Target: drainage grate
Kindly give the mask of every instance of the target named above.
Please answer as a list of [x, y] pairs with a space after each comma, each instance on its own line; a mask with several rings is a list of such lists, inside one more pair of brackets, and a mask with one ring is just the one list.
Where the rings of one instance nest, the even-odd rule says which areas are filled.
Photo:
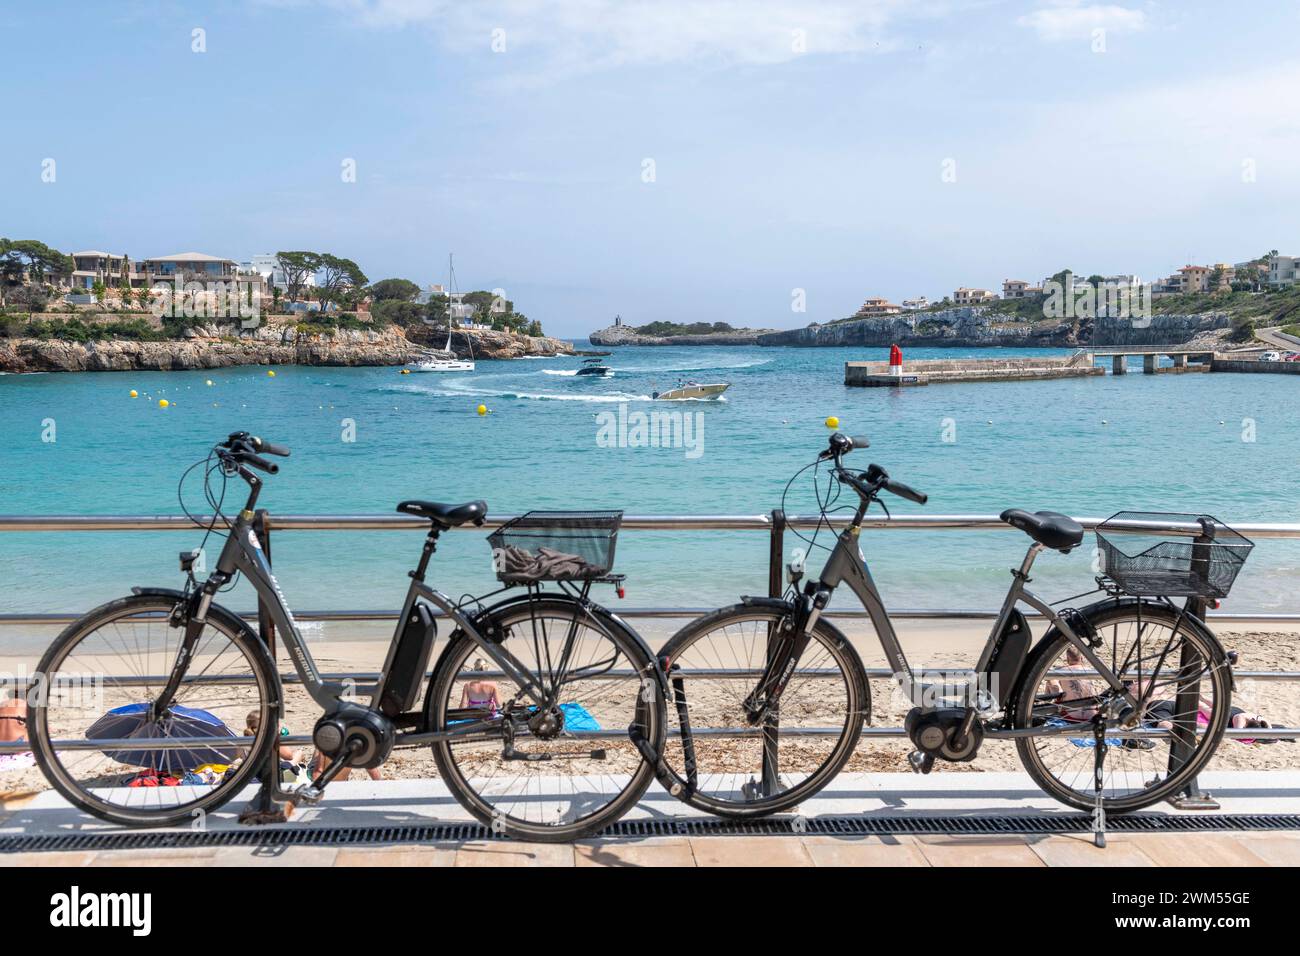
[[[225, 847], [335, 846], [439, 843], [496, 839], [489, 828], [474, 823], [434, 823], [377, 827], [277, 827], [203, 831], [116, 831], [81, 833], [0, 835], [0, 853]], [[660, 836], [949, 835], [1048, 834], [1089, 832], [1092, 818], [1087, 814], [1058, 813], [1035, 815], [933, 815], [782, 817], [750, 821], [733, 821], [711, 818], [624, 820], [604, 832], [603, 836], [640, 838]], [[1114, 832], [1156, 832], [1271, 831], [1300, 829], [1300, 814], [1222, 814], [1205, 816], [1138, 813], [1108, 817], [1107, 829]]]

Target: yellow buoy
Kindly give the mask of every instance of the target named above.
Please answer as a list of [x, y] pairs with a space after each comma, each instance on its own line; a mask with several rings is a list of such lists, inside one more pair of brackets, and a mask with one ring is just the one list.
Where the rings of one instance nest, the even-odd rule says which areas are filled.
[[476, 410], [478, 415], [483, 416], [489, 412], [485, 404], [478, 405]]
[[208, 386], [213, 386], [214, 384], [212, 380], [209, 379], [204, 383]]
[[130, 397], [134, 398], [138, 397], [138, 392], [134, 389], [129, 392]]
[[275, 377], [276, 374], [274, 370], [268, 370], [267, 373], [268, 377]]
[[159, 399], [158, 404], [159, 408], [165, 408], [169, 407], [169, 401], [165, 399]]
[[825, 421], [826, 428], [837, 429], [841, 426], [838, 417], [834, 416], [829, 416]]

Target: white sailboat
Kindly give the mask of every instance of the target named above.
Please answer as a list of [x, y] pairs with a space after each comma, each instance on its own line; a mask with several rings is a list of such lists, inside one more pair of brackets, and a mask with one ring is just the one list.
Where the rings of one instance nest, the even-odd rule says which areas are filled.
[[[472, 359], [472, 336], [465, 336], [470, 350], [471, 361], [455, 358], [445, 359], [432, 356], [412, 366], [412, 372], [471, 372], [475, 370], [475, 363]], [[449, 253], [449, 295], [447, 319], [448, 325], [448, 336], [445, 351], [451, 353], [453, 313], [460, 310], [461, 306], [455, 299], [455, 278], [451, 255]]]

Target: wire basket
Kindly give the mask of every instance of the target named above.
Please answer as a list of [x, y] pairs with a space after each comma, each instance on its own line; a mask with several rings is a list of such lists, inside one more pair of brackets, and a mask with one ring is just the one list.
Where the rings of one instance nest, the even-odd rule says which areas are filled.
[[531, 583], [550, 580], [591, 580], [608, 575], [613, 566], [617, 536], [623, 511], [532, 511], [511, 520], [489, 535], [488, 540], [493, 552], [493, 564], [498, 580], [508, 584]]
[[1102, 575], [1124, 591], [1135, 596], [1225, 598], [1254, 545], [1251, 541], [1213, 517], [1204, 515], [1132, 512], [1119, 512], [1097, 526], [1096, 537], [1100, 552]]

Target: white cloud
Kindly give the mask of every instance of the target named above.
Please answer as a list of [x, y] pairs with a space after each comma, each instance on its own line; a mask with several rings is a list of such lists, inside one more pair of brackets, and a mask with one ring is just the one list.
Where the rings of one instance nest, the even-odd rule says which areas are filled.
[[[541, 3], [522, 0], [319, 0], [372, 28], [427, 27], [450, 49], [488, 49], [494, 29], [503, 31], [507, 52], [520, 52], [531, 61], [525, 69], [545, 73], [586, 73], [609, 67], [699, 61], [738, 65], [759, 65], [786, 62], [803, 55], [876, 52], [894, 47], [884, 28], [898, 16], [927, 15], [937, 6], [935, 0], [643, 0], [553, 0]], [[519, 69], [513, 61], [505, 61], [504, 69]], [[803, 50], [794, 31], [801, 31]]]
[[1143, 11], [1110, 4], [1095, 4], [1085, 5], [1079, 0], [1053, 0], [1049, 5], [1017, 19], [1018, 25], [1031, 28], [1045, 41], [1056, 41], [1091, 37], [1094, 30], [1101, 29], [1111, 33], [1136, 32], [1145, 28], [1147, 21]]

